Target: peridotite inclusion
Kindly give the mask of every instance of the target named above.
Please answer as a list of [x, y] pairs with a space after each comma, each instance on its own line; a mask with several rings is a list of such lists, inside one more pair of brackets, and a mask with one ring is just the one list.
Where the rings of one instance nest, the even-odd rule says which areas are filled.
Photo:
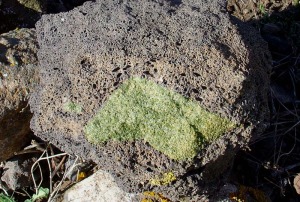
[[142, 139], [148, 142], [152, 147], [173, 159], [178, 160], [187, 160], [193, 158], [199, 151], [203, 147], [203, 143], [213, 141], [227, 131], [234, 127], [234, 124], [227, 119], [206, 111], [196, 102], [188, 99], [179, 94], [159, 85], [152, 81], [135, 77], [126, 81], [116, 90], [112, 94], [100, 110], [87, 124], [84, 129], [87, 139], [94, 144], [99, 144], [111, 140], [118, 141], [135, 140]]

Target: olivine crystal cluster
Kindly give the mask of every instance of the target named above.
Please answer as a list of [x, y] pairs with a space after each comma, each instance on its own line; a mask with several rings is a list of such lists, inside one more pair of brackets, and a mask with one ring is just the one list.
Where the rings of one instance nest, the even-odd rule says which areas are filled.
[[211, 142], [235, 126], [228, 120], [205, 110], [197, 103], [187, 99], [179, 94], [162, 87], [154, 82], [139, 78], [133, 78], [126, 81], [110, 96], [108, 100], [97, 114], [88, 123], [85, 127], [85, 132], [89, 141], [96, 144], [105, 142], [111, 140], [131, 140], [142, 139], [150, 143], [151, 146], [173, 159], [180, 160], [192, 159], [201, 150], [203, 142]]

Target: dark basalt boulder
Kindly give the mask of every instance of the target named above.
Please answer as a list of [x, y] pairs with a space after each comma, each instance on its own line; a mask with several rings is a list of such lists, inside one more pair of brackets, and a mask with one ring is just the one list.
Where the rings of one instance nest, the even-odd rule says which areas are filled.
[[185, 0], [180, 1], [152, 0], [135, 1], [105, 0], [88, 2], [70, 12], [53, 15], [44, 15], [36, 25], [39, 45], [38, 57], [41, 65], [40, 76], [42, 80], [30, 100], [31, 109], [34, 115], [30, 125], [36, 135], [55, 144], [63, 150], [96, 161], [102, 169], [112, 174], [121, 188], [128, 192], [140, 192], [152, 190], [174, 200], [184, 196], [194, 197], [203, 191], [208, 182], [215, 180], [229, 166], [236, 151], [248, 144], [251, 139], [256, 139], [266, 126], [268, 117], [267, 96], [269, 81], [269, 55], [265, 43], [252, 28], [239, 26], [232, 23], [225, 7], [225, 2], [216, 0], [211, 1]]

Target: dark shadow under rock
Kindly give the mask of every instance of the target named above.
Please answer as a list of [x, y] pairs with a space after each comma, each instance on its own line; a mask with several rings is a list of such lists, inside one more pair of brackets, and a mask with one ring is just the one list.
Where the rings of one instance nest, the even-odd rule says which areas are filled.
[[88, 0], [2, 0], [0, 3], [0, 34], [8, 32], [17, 28], [34, 28], [36, 22], [40, 19], [43, 14], [66, 12], [73, 9], [73, 8], [82, 4]]

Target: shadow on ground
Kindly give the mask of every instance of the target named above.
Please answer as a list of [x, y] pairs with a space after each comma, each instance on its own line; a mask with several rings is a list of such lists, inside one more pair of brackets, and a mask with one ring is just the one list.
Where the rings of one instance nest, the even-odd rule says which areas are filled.
[[18, 0], [2, 0], [0, 3], [0, 34], [13, 30], [17, 28], [34, 28], [36, 23], [41, 17], [44, 14], [64, 12], [71, 10], [75, 7], [82, 5], [86, 0], [63, 0], [59, 1], [55, 0], [40, 0], [38, 4], [39, 9], [35, 10], [24, 6], [24, 5], [20, 4]]
[[[251, 4], [257, 8], [250, 11], [248, 6], [236, 1], [229, 1], [228, 5], [228, 9], [233, 16], [232, 19], [240, 28], [241, 34], [245, 33], [244, 25], [249, 25], [256, 28], [267, 43], [272, 57], [271, 79], [269, 93], [270, 124], [266, 131], [251, 143], [249, 150], [245, 151], [240, 151], [236, 156], [230, 179], [233, 184], [246, 186], [256, 188], [265, 192], [272, 201], [299, 201], [299, 196], [296, 192], [293, 186], [293, 179], [300, 171], [300, 137], [299, 135], [300, 125], [299, 107], [300, 101], [300, 9], [299, 5], [293, 6], [283, 2], [279, 5], [275, 6], [271, 4], [262, 5]], [[247, 8], [249, 13], [242, 14]], [[258, 20], [251, 18], [257, 16]], [[246, 19], [249, 21], [243, 21], [239, 19]], [[248, 46], [251, 47], [251, 42]]]

